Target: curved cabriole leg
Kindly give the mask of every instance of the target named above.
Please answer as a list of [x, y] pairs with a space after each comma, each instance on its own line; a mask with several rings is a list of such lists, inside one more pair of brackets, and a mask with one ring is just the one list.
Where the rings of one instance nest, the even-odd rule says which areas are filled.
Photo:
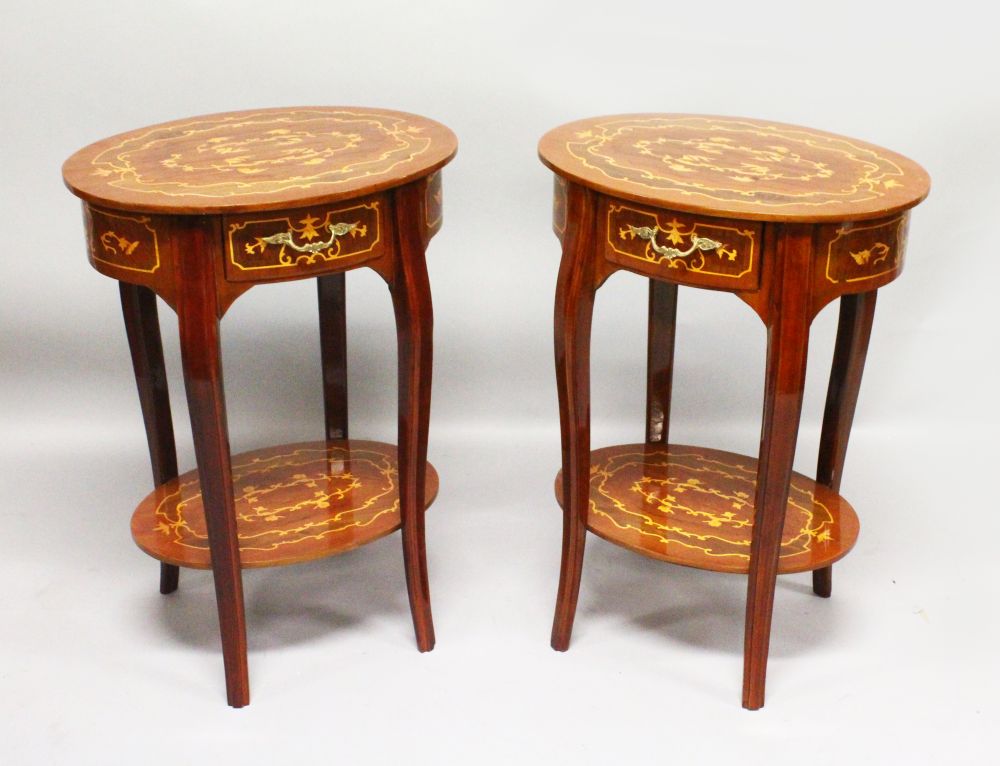
[[778, 230], [774, 266], [776, 294], [771, 301], [772, 311], [768, 327], [768, 345], [763, 417], [750, 560], [745, 632], [743, 707], [757, 709], [763, 706], [772, 613], [780, 547], [804, 390], [810, 317], [809, 309], [810, 262], [812, 255], [812, 237], [810, 227], [787, 225]]
[[422, 236], [424, 181], [398, 188], [394, 194], [395, 265], [390, 286], [395, 314], [398, 346], [398, 439], [400, 504], [405, 572], [410, 605], [418, 648], [421, 652], [433, 650], [435, 639], [431, 609], [425, 545], [425, 482], [431, 387], [433, 313]]
[[245, 618], [223, 381], [218, 312], [213, 264], [218, 257], [216, 242], [222, 242], [215, 227], [201, 227], [196, 221], [184, 229], [178, 246], [184, 290], [179, 293], [177, 308], [185, 383], [210, 548], [220, 625], [228, 701], [233, 708], [249, 704], [249, 690]]
[[646, 432], [646, 442], [667, 445], [669, 437], [669, 423], [671, 400], [673, 364], [675, 340], [678, 285], [650, 278], [648, 327]]
[[317, 277], [321, 352], [326, 440], [348, 439], [348, 396], [347, 379], [345, 273]]
[[[155, 293], [147, 287], [119, 281], [122, 310], [147, 438], [154, 483], [157, 487], [177, 477], [178, 473], [175, 443]], [[179, 579], [179, 567], [170, 564], [160, 563], [160, 592], [165, 595], [177, 590]]]
[[[822, 427], [816, 481], [831, 488], [835, 493], [839, 493], [849, 437], [853, 422], [873, 321], [877, 292], [871, 291], [866, 293], [845, 295], [841, 298], [838, 329]], [[832, 565], [813, 572], [813, 590], [817, 595], [829, 598], [832, 592]]]
[[579, 592], [586, 537], [586, 522], [589, 506], [590, 434], [590, 335], [594, 300], [595, 218], [594, 193], [570, 183], [567, 193], [567, 227], [563, 235], [563, 248], [557, 284], [554, 319], [555, 362], [561, 426], [562, 454], [563, 537], [560, 576], [550, 646], [562, 652], [569, 647]]

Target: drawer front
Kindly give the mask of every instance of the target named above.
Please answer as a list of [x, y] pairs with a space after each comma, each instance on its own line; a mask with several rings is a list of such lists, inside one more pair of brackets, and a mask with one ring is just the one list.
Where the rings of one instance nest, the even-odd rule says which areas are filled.
[[630, 203], [607, 201], [600, 220], [604, 225], [604, 231], [599, 233], [603, 242], [607, 259], [618, 265], [640, 273], [678, 283], [738, 291], [757, 290], [760, 282], [760, 252], [762, 227], [759, 223], [711, 218], [676, 212], [644, 208]]
[[885, 220], [823, 227], [820, 233], [817, 251], [822, 259], [817, 277], [826, 287], [845, 292], [865, 291], [879, 287], [894, 279], [902, 269], [907, 233], [909, 214], [905, 213]]
[[145, 282], [163, 268], [161, 257], [162, 238], [158, 235], [154, 218], [140, 214], [111, 212], [84, 205], [85, 224], [90, 262], [101, 272], [123, 280]]
[[226, 255], [225, 266], [226, 278], [231, 281], [259, 281], [307, 276], [350, 268], [381, 256], [385, 251], [383, 214], [385, 206], [381, 198], [373, 198], [330, 207], [314, 207], [285, 211], [256, 213], [226, 217], [224, 224]]

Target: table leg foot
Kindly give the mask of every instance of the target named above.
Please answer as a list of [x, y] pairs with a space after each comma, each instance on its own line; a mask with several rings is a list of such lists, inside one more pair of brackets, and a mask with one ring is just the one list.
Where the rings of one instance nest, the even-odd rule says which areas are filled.
[[160, 568], [160, 593], [165, 595], [173, 593], [178, 589], [179, 583], [179, 567], [169, 564], [161, 563]]

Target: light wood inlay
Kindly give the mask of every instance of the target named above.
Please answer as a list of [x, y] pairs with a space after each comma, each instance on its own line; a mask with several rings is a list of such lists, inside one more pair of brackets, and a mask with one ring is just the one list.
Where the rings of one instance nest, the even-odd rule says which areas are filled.
[[[233, 478], [241, 567], [250, 568], [290, 564], [320, 558], [346, 551], [388, 534], [401, 527], [396, 446], [371, 441], [343, 440], [289, 444], [246, 453], [232, 457]], [[140, 503], [132, 518], [132, 535], [141, 549], [161, 561], [181, 566], [206, 569], [212, 566], [197, 471], [191, 471], [157, 488]], [[431, 464], [427, 465], [426, 505], [430, 506], [437, 494], [438, 478]]]
[[[728, 452], [682, 445], [631, 444], [604, 448], [591, 452], [589, 529], [603, 538], [653, 558], [709, 571], [748, 572], [757, 475], [757, 460]], [[832, 563], [848, 553], [856, 541], [860, 524], [852, 507], [836, 493], [795, 472], [791, 482], [779, 559], [779, 574], [812, 570]], [[561, 471], [556, 481], [557, 496], [561, 504]]]
[[683, 114], [635, 114], [591, 118], [562, 125], [543, 136], [538, 147], [542, 161], [560, 175], [610, 195], [674, 209], [751, 219], [793, 221], [858, 220], [883, 216], [908, 209], [923, 199], [929, 191], [929, 177], [918, 164], [896, 153], [868, 143], [817, 130], [762, 120]]
[[174, 121], [132, 131], [91, 144], [71, 156], [63, 166], [64, 181], [74, 193], [88, 201], [121, 209], [174, 213], [232, 212], [273, 209], [335, 201], [396, 186], [427, 175], [444, 165], [454, 155], [458, 145], [452, 131], [433, 120], [403, 112], [355, 107], [301, 107], [225, 113]]

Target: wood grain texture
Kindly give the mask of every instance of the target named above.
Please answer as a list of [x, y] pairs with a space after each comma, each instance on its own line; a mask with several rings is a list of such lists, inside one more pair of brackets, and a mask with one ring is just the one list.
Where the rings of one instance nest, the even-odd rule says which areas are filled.
[[596, 286], [594, 268], [597, 252], [597, 195], [582, 185], [570, 184], [566, 190], [566, 228], [562, 235], [562, 254], [556, 288], [554, 319], [554, 339], [556, 378], [560, 413], [562, 454], [561, 491], [566, 501], [564, 505], [560, 572], [550, 645], [558, 651], [567, 651], [571, 637], [579, 594], [587, 529], [590, 457], [590, 340]]
[[[602, 448], [591, 452], [588, 528], [603, 538], [641, 554], [675, 564], [713, 571], [747, 573], [749, 568], [751, 538], [754, 526], [758, 460], [746, 456], [700, 447], [646, 443]], [[842, 558], [855, 545], [859, 528], [858, 518], [849, 504], [833, 491], [798, 473], [793, 476], [782, 533], [779, 574], [808, 571]], [[562, 504], [562, 473], [556, 479], [557, 500]]]
[[424, 513], [429, 490], [425, 483], [425, 470], [429, 430], [433, 350], [433, 313], [429, 279], [425, 262], [427, 178], [419, 182], [400, 187], [394, 191], [393, 200], [396, 262], [389, 283], [396, 322], [398, 365], [398, 429], [400, 493], [404, 563], [411, 612], [418, 649], [423, 652], [432, 650], [435, 644], [426, 553]]
[[[837, 335], [823, 418], [816, 477], [817, 482], [839, 493], [849, 438], [857, 404], [862, 376], [873, 324], [877, 292], [871, 292], [842, 296], [841, 301]], [[813, 572], [813, 589], [817, 595], [827, 598], [832, 595], [832, 567], [828, 566]]]
[[542, 161], [560, 175], [607, 194], [670, 209], [757, 220], [818, 222], [876, 218], [905, 210], [919, 203], [929, 192], [929, 176], [918, 164], [896, 153], [868, 143], [808, 128], [754, 119], [682, 114], [633, 114], [589, 118], [562, 125], [545, 134], [538, 145]]
[[[401, 527], [397, 449], [391, 445], [357, 439], [287, 444], [248, 452], [232, 457], [232, 473], [241, 567], [260, 568], [309, 561], [347, 551], [389, 534]], [[132, 516], [132, 535], [139, 547], [154, 558], [184, 567], [207, 569], [212, 565], [198, 472], [193, 470], [161, 486], [143, 500]], [[428, 506], [437, 495], [438, 474], [428, 464], [426, 502]]]
[[[176, 450], [166, 371], [155, 295], [148, 287], [120, 282], [119, 287], [124, 320], [147, 438], [154, 486], [158, 486], [178, 477]], [[160, 593], [167, 594], [177, 591], [179, 582], [179, 569], [173, 565], [161, 562]]]
[[434, 172], [453, 158], [458, 146], [454, 135], [447, 127], [427, 118], [402, 112], [361, 107], [297, 107], [223, 113], [178, 120], [135, 130], [96, 142], [76, 152], [63, 165], [63, 179], [72, 192], [87, 201], [120, 210], [191, 214], [268, 210], [327, 203], [398, 186]]

